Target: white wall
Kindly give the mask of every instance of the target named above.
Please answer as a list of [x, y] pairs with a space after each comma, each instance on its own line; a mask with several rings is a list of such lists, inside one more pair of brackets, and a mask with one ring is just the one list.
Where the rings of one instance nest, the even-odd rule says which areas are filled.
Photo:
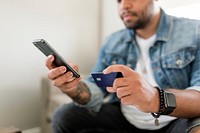
[[[167, 13], [178, 16], [184, 16], [186, 17], [198, 19], [199, 18], [200, 6], [200, 1], [198, 0], [158, 0], [159, 3], [163, 9], [167, 11]], [[103, 12], [102, 17], [103, 15], [102, 26], [102, 41], [109, 35], [114, 32], [124, 27], [124, 26], [118, 15], [117, 7], [117, 3], [116, 0], [103, 0]]]
[[167, 9], [171, 8], [175, 8], [188, 5], [193, 4], [199, 3], [200, 1], [198, 0], [158, 0], [158, 1], [162, 7], [162, 8]]
[[189, 18], [196, 19], [200, 20], [200, 15], [198, 14], [200, 11], [200, 2], [198, 2], [198, 3], [186, 5], [172, 8], [168, 9], [167, 8], [167, 13], [173, 15], [177, 16], [178, 17], [184, 17]]
[[32, 41], [34, 39], [43, 38], [47, 40], [67, 60], [70, 60], [78, 64], [80, 68], [80, 73], [88, 73], [92, 67], [96, 58], [99, 44], [98, 31], [98, 0], [22, 0], [0, 0], [0, 127], [15, 126], [19, 128], [24, 129], [35, 127], [39, 125], [40, 101], [40, 78], [47, 75], [47, 69], [44, 65], [45, 56], [33, 46]]
[[121, 20], [118, 15], [117, 4], [116, 0], [102, 0], [103, 2], [102, 17], [103, 15], [102, 24], [102, 42], [104, 41], [107, 36], [116, 31], [124, 27], [124, 26]]

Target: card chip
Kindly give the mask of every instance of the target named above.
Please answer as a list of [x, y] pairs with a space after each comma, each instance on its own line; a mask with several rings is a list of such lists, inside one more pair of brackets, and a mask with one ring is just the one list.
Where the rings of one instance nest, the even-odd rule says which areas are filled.
[[101, 81], [101, 78], [96, 78], [97, 81]]

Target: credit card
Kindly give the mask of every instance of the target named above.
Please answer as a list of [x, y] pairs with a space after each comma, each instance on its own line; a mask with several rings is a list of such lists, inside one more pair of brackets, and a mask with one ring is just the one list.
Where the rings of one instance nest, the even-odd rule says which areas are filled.
[[91, 73], [91, 74], [94, 80], [98, 87], [112, 87], [113, 85], [114, 80], [117, 78], [119, 78], [123, 77], [122, 73], [120, 72], [112, 72], [108, 74], [104, 74], [101, 72], [95, 72]]

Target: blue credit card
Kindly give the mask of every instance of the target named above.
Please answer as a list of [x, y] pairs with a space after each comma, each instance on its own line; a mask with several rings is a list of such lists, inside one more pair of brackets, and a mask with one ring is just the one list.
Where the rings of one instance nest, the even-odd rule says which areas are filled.
[[123, 77], [122, 73], [120, 72], [112, 72], [108, 74], [104, 74], [101, 72], [95, 72], [91, 73], [91, 74], [94, 80], [98, 87], [112, 87], [113, 85], [114, 80], [117, 78], [119, 78]]

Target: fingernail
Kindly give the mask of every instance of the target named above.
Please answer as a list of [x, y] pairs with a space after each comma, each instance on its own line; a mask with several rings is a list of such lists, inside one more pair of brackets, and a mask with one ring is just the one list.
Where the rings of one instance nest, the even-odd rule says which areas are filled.
[[66, 72], [66, 68], [64, 67], [60, 68], [59, 70], [61, 73], [65, 73]]
[[53, 60], [53, 56], [51, 55], [50, 55], [47, 57], [51, 60]]
[[69, 74], [70, 77], [73, 77], [73, 73], [71, 71]]
[[72, 73], [71, 72], [67, 72], [66, 75], [66, 76], [71, 78], [72, 77]]
[[103, 70], [103, 74], [106, 74], [106, 70]]

